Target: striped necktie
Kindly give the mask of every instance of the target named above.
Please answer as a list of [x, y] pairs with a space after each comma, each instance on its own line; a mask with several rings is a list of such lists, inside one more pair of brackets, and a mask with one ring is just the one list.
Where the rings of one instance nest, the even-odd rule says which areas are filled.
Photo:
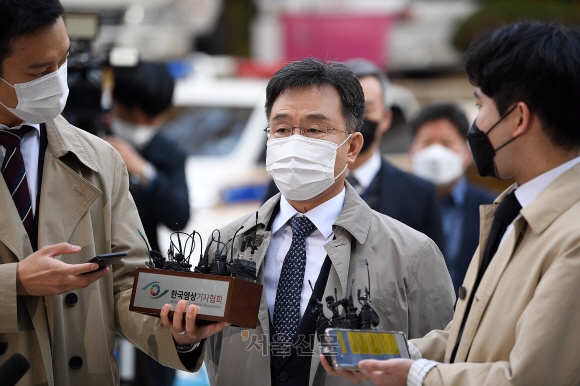
[[3, 162], [1, 168], [1, 173], [11, 195], [24, 226], [30, 236], [33, 226], [33, 221], [32, 204], [27, 181], [23, 157], [20, 148], [22, 139], [24, 135], [34, 129], [29, 126], [22, 126], [21, 128], [13, 130], [0, 130], [0, 143], [6, 150]]

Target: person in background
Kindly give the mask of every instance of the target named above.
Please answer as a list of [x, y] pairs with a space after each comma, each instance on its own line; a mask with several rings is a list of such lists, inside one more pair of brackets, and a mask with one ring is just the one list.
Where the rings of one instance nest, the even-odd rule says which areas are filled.
[[190, 212], [189, 197], [185, 174], [185, 164], [187, 155], [178, 143], [164, 135], [162, 128], [165, 121], [167, 110], [171, 107], [174, 88], [174, 82], [165, 65], [151, 62], [141, 62], [135, 67], [118, 67], [114, 69], [115, 78], [110, 128], [113, 135], [105, 138], [120, 154], [127, 166], [130, 178], [130, 190], [135, 202], [148, 239], [152, 249], [159, 250], [157, 227], [162, 224], [171, 229], [183, 229], [189, 220]]
[[[185, 170], [186, 154], [175, 141], [165, 136], [161, 130], [165, 120], [165, 114], [172, 104], [174, 82], [165, 65], [156, 63], [142, 61], [135, 67], [114, 67], [115, 82], [113, 92], [113, 102], [110, 129], [114, 135], [106, 137], [107, 141], [118, 151], [126, 165], [129, 173], [130, 191], [134, 199], [147, 237], [152, 249], [159, 251], [157, 228], [161, 224], [171, 229], [183, 229], [189, 220], [189, 197], [186, 183]], [[136, 359], [135, 386], [171, 385], [175, 377], [175, 370], [158, 363], [137, 349]]]
[[[364, 140], [362, 148], [355, 161], [349, 165], [346, 179], [369, 206], [378, 212], [391, 217], [425, 234], [433, 240], [442, 251], [444, 248], [444, 239], [436, 190], [433, 184], [397, 168], [381, 156], [379, 149], [382, 136], [390, 127], [392, 122], [392, 113], [391, 108], [393, 101], [392, 92], [389, 80], [383, 72], [371, 62], [365, 59], [354, 59], [344, 63], [358, 78], [363, 90], [365, 101], [365, 116], [360, 132]], [[265, 200], [269, 199], [279, 191], [273, 180], [268, 187]]]
[[441, 205], [442, 221], [445, 239], [445, 248], [443, 252], [455, 289], [459, 289], [472, 257], [479, 243], [479, 206], [492, 203], [496, 195], [491, 192], [468, 181], [464, 174], [473, 161], [466, 137], [469, 129], [468, 120], [464, 113], [457, 105], [449, 103], [439, 103], [425, 106], [409, 124], [413, 139], [409, 153], [411, 158], [413, 173], [436, 184]]
[[[580, 291], [580, 117], [580, 35], [579, 27], [534, 22], [523, 22], [504, 26], [477, 38], [466, 55], [466, 71], [473, 86], [478, 113], [467, 136], [479, 175], [502, 179], [513, 178], [516, 182], [502, 193], [493, 204], [481, 207], [481, 243], [472, 260], [459, 293], [453, 320], [444, 330], [434, 330], [422, 338], [409, 341], [409, 348], [413, 358], [358, 362], [361, 373], [345, 372], [339, 373], [358, 383], [369, 378], [377, 385], [580, 385], [580, 357], [578, 346], [580, 339], [580, 310], [578, 298]], [[327, 372], [338, 373], [326, 366]]]

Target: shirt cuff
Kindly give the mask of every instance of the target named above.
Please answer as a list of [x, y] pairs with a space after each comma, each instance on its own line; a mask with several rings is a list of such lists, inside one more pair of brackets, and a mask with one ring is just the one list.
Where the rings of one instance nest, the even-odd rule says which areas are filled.
[[425, 359], [419, 359], [413, 363], [408, 374], [407, 381], [407, 386], [422, 386], [424, 380], [427, 374], [431, 369], [439, 364], [439, 362], [429, 360]]
[[410, 342], [408, 342], [407, 341], [409, 354], [411, 359], [415, 360], [422, 359], [422, 355], [420, 351]]
[[201, 342], [202, 341], [199, 341], [195, 343], [194, 344], [182, 346], [180, 345], [176, 345], [176, 348], [177, 352], [183, 354], [192, 352], [198, 348]]

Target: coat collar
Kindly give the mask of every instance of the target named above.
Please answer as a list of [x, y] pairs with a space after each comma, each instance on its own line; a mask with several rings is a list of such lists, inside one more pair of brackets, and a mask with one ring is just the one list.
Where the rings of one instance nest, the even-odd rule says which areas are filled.
[[46, 124], [48, 140], [48, 149], [56, 158], [60, 158], [70, 152], [74, 154], [78, 159], [82, 163], [87, 167], [95, 172], [99, 171], [95, 162], [90, 152], [79, 135], [74, 129], [60, 114], [59, 116], [52, 121], [47, 122]]
[[[354, 188], [349, 183], [345, 181], [346, 194], [345, 199], [344, 206], [339, 216], [333, 225], [333, 229], [336, 233], [336, 227], [342, 228], [352, 235], [360, 244], [364, 243], [369, 233], [372, 215], [372, 210], [358, 194]], [[268, 200], [258, 211], [258, 216], [257, 223], [255, 216], [248, 216], [246, 220], [242, 224], [246, 232], [254, 228], [257, 224], [259, 228], [263, 227], [265, 228], [270, 221], [275, 208], [280, 199], [280, 192]]]
[[549, 227], [552, 223], [575, 203], [580, 201], [580, 163], [573, 167], [561, 175], [553, 182], [529, 205], [523, 208], [521, 213], [528, 223], [531, 229], [537, 233], [541, 233]]
[[349, 233], [361, 244], [365, 242], [369, 233], [372, 215], [372, 210], [349, 183], [345, 181], [346, 191], [345, 203], [342, 211], [335, 223], [334, 222], [333, 228], [336, 234], [336, 227], [341, 227]]
[[[544, 189], [535, 200], [521, 210], [521, 214], [534, 232], [541, 233], [545, 230], [563, 213], [567, 210], [575, 203], [580, 201], [580, 164], [577, 164], [565, 172]], [[517, 188], [517, 184], [513, 184], [500, 194], [494, 202], [495, 207], [511, 192]]]

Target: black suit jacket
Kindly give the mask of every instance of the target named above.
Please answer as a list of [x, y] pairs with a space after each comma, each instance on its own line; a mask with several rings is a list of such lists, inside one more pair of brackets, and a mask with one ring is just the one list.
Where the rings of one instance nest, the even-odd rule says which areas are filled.
[[455, 289], [461, 286], [469, 265], [479, 244], [480, 226], [479, 206], [493, 203], [496, 195], [489, 191], [468, 182], [465, 202], [463, 208], [463, 231], [458, 258], [455, 263], [456, 274], [451, 276]]
[[[438, 246], [440, 250], [444, 251], [444, 238], [441, 220], [440, 208], [435, 185], [414, 175], [402, 171], [383, 159], [378, 173], [371, 185], [376, 184], [380, 197], [376, 204], [368, 204], [376, 211], [391, 217], [430, 237]], [[279, 192], [273, 180], [269, 185], [264, 202]], [[362, 197], [366, 202], [368, 198], [364, 193]]]
[[175, 141], [160, 132], [155, 135], [151, 141], [140, 153], [142, 157], [152, 164], [157, 170], [157, 176], [150, 186], [144, 189], [134, 184], [130, 184], [130, 190], [135, 202], [146, 234], [152, 249], [159, 250], [157, 235], [157, 225], [162, 224], [171, 229], [176, 229], [176, 223], [179, 229], [184, 228], [189, 219], [189, 199], [185, 174], [185, 166], [186, 154]]

